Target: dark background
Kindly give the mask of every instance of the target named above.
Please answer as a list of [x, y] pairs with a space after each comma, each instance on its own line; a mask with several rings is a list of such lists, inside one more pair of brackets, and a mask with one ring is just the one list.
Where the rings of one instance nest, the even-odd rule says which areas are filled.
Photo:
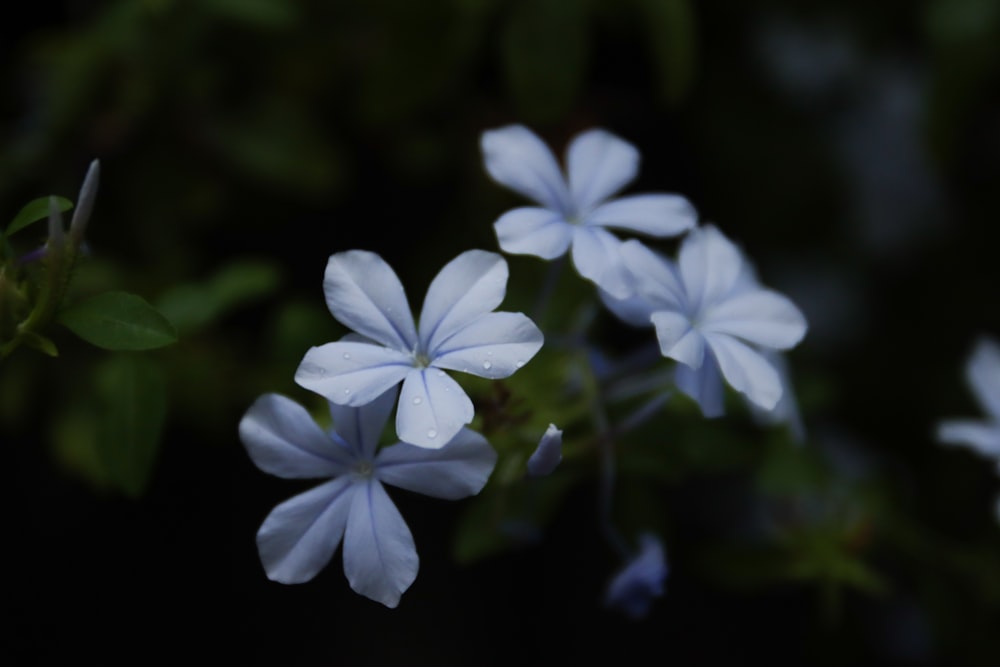
[[[61, 664], [70, 659], [145, 664], [166, 658], [271, 664], [499, 664], [608, 659], [682, 664], [996, 664], [1000, 659], [1000, 530], [993, 509], [999, 486], [995, 465], [965, 450], [940, 447], [931, 434], [940, 418], [981, 415], [962, 379], [962, 367], [976, 335], [1000, 335], [1000, 199], [1000, 5], [991, 1], [792, 2], [565, 1], [192, 2], [51, 2], [6, 20], [0, 45], [0, 221], [31, 199], [52, 193], [74, 198], [90, 159], [102, 162], [101, 190], [87, 239], [92, 253], [81, 286], [128, 289], [156, 303], [174, 286], [204, 281], [235, 259], [266, 262], [272, 281], [153, 357], [165, 370], [170, 407], [147, 486], [131, 498], [71, 455], [75, 425], [87, 423], [90, 374], [104, 354], [56, 330], [57, 360], [24, 350], [0, 366], [0, 442], [6, 455], [8, 569], [1, 597], [9, 615], [2, 652], [16, 664]], [[464, 505], [390, 491], [411, 528], [421, 559], [420, 575], [394, 611], [352, 593], [344, 580], [339, 555], [313, 582], [291, 588], [267, 581], [257, 559], [253, 534], [270, 508], [304, 486], [270, 477], [255, 469], [237, 440], [236, 423], [257, 394], [275, 390], [303, 398], [290, 378], [304, 350], [341, 333], [323, 307], [320, 283], [327, 256], [350, 247], [376, 250], [395, 268], [415, 299], [442, 264], [467, 248], [497, 249], [490, 222], [521, 199], [488, 181], [477, 146], [481, 131], [514, 122], [527, 123], [560, 152], [576, 132], [601, 125], [635, 144], [644, 155], [639, 179], [629, 189], [680, 192], [752, 256], [764, 282], [793, 297], [811, 321], [808, 338], [790, 356], [810, 437], [846, 477], [869, 479], [894, 519], [871, 522], [855, 554], [888, 584], [882, 595], [846, 588], [831, 616], [815, 583], [787, 578], [747, 587], [705, 565], [703, 544], [740, 529], [740, 512], [755, 501], [745, 468], [696, 470], [650, 490], [649, 501], [669, 509], [667, 592], [644, 621], [632, 621], [600, 604], [605, 584], [620, 563], [597, 531], [595, 485], [585, 480], [569, 495], [538, 543], [465, 565], [453, 562], [451, 542]], [[527, 301], [542, 270], [534, 258], [511, 258], [510, 301]], [[612, 350], [632, 346], [634, 337], [602, 319], [596, 332]]]

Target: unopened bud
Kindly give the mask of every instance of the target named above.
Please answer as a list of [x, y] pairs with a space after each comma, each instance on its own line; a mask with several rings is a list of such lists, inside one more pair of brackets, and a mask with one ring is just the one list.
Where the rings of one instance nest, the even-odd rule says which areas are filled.
[[91, 215], [98, 187], [100, 170], [99, 160], [94, 159], [90, 164], [79, 194], [71, 221], [69, 233], [71, 242], [76, 246], [80, 244]]

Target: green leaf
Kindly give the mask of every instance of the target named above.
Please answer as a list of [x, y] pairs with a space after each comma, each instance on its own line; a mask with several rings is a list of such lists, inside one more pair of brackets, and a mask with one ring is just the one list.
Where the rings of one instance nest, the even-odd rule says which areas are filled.
[[124, 351], [154, 349], [176, 342], [176, 333], [172, 324], [158, 311], [140, 297], [126, 292], [111, 291], [90, 298], [65, 309], [58, 315], [57, 320], [85, 341], [104, 349]]
[[138, 497], [143, 493], [148, 483], [159, 446], [166, 414], [167, 394], [164, 376], [158, 365], [144, 355], [134, 354], [121, 354], [113, 357], [96, 372], [96, 382], [99, 398], [103, 406], [99, 424], [100, 436], [95, 443], [106, 474], [113, 485], [130, 497]]
[[579, 480], [579, 476], [557, 472], [547, 477], [533, 478], [515, 485], [489, 488], [471, 500], [459, 522], [453, 545], [453, 556], [459, 563], [469, 563], [491, 555], [531, 544], [542, 538], [544, 527], [549, 524], [558, 512], [570, 491]]
[[280, 273], [271, 263], [252, 260], [241, 260], [225, 267], [206, 282], [180, 285], [165, 292], [157, 303], [159, 310], [182, 332], [189, 332], [200, 329], [220, 319], [236, 308], [273, 292], [280, 282]]
[[637, 0], [651, 58], [658, 74], [656, 86], [665, 103], [674, 104], [681, 100], [689, 90], [695, 75], [696, 47], [696, 33], [694, 12], [690, 0]]
[[50, 357], [58, 357], [58, 352], [57, 348], [53, 342], [44, 336], [31, 332], [24, 332], [20, 334], [21, 341], [26, 345], [40, 351]]
[[[8, 237], [14, 233], [38, 221], [47, 219], [49, 215], [49, 197], [43, 197], [34, 200], [25, 205], [15, 217], [7, 228], [6, 233]], [[68, 199], [61, 197], [54, 197], [57, 201], [60, 212], [65, 212], [73, 208], [73, 203]]]
[[501, 46], [505, 75], [513, 97], [523, 117], [532, 122], [551, 122], [566, 115], [573, 106], [583, 83], [589, 47], [589, 3], [578, 0], [532, 0], [517, 3], [508, 16], [501, 35]]
[[133, 353], [120, 353], [103, 360], [85, 383], [87, 390], [55, 417], [50, 426], [55, 458], [67, 471], [90, 483], [95, 490], [120, 492], [132, 498], [140, 497], [148, 486], [161, 443], [167, 407], [167, 392], [162, 369], [146, 355]]

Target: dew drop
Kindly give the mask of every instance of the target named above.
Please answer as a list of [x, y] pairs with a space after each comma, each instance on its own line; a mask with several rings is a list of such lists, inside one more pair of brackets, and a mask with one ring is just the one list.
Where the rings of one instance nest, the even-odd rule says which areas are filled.
[[344, 352], [343, 357], [346, 360], [350, 360], [351, 358], [351, 354], [349, 353], [345, 353]]
[[443, 371], [439, 370], [438, 372], [437, 370], [437, 376], [439, 377], [443, 377], [447, 374]]
[[525, 365], [525, 361], [521, 360], [517, 360], [516, 363], [517, 368], [520, 368], [524, 366]]
[[433, 429], [429, 429], [427, 432], [427, 437], [431, 439], [436, 438], [437, 434], [437, 431]]
[[352, 392], [351, 391], [350, 389], [344, 389], [344, 392], [342, 392], [346, 395], [348, 395]]
[[483, 362], [483, 367], [486, 371], [492, 368], [492, 363], [488, 361], [484, 361], [486, 362]]
[[422, 398], [418, 397], [414, 397], [411, 402], [415, 405], [418, 405], [422, 403]]

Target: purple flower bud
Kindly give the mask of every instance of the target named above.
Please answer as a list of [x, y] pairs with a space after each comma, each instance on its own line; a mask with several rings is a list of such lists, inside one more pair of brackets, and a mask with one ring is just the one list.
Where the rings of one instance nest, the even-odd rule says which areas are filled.
[[528, 474], [532, 476], [542, 476], [550, 474], [557, 466], [562, 458], [561, 448], [562, 444], [562, 430], [558, 429], [554, 424], [550, 424], [541, 439], [536, 449], [530, 457], [527, 463]]

